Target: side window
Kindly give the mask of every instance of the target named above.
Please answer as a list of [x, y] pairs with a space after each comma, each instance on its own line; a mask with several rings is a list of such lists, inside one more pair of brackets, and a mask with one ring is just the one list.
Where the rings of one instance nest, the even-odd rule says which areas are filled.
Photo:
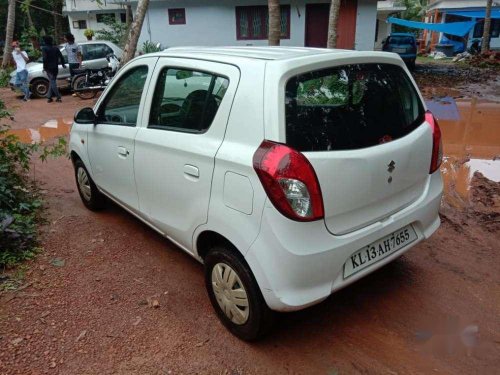
[[164, 68], [160, 74], [155, 88], [149, 122], [149, 128], [163, 129], [199, 133], [206, 131], [210, 126], [215, 116], [229, 84], [229, 79], [208, 73], [196, 71], [170, 68]]
[[108, 124], [130, 126], [136, 126], [141, 98], [148, 72], [148, 66], [140, 66], [130, 70], [122, 76], [118, 82], [113, 87], [98, 110], [98, 122], [101, 124]]
[[104, 58], [109, 54], [113, 52], [110, 47], [105, 44], [88, 44], [82, 46], [83, 55], [83, 59], [86, 60], [92, 60]]
[[85, 61], [89, 60], [88, 56], [89, 52], [88, 49], [89, 45], [82, 45], [81, 47], [82, 57], [83, 61]]

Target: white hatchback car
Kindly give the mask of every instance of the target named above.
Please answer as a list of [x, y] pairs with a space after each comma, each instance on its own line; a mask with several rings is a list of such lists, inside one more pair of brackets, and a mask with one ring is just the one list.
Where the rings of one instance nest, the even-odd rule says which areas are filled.
[[270, 327], [274, 311], [295, 311], [320, 302], [336, 291], [394, 260], [416, 244], [432, 235], [440, 225], [438, 213], [442, 191], [442, 182], [439, 170], [442, 155], [441, 136], [438, 124], [426, 109], [418, 90], [401, 59], [393, 53], [299, 48], [228, 47], [224, 48], [178, 48], [138, 57], [122, 68], [94, 107], [82, 109], [75, 117], [70, 143], [78, 189], [84, 204], [92, 210], [102, 209], [106, 196], [165, 236], [205, 265], [206, 285], [211, 302], [221, 320], [232, 333], [245, 340], [256, 339]]

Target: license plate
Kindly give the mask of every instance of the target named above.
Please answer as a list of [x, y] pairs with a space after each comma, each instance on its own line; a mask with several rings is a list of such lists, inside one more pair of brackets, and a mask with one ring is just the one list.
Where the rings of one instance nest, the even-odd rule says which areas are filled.
[[346, 278], [364, 269], [415, 241], [419, 238], [411, 224], [395, 232], [384, 237], [361, 249], [349, 257], [346, 263], [344, 264], [343, 277]]
[[406, 49], [404, 48], [394, 48], [393, 51], [395, 53], [405, 53], [406, 51]]

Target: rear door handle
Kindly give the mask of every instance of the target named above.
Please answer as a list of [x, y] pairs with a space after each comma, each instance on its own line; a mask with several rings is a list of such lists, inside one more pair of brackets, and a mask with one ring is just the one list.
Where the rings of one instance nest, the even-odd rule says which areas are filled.
[[130, 153], [126, 148], [122, 146], [118, 146], [118, 154], [121, 156], [127, 157]]
[[191, 165], [188, 164], [184, 165], [184, 174], [192, 177], [199, 178], [199, 171], [198, 167]]

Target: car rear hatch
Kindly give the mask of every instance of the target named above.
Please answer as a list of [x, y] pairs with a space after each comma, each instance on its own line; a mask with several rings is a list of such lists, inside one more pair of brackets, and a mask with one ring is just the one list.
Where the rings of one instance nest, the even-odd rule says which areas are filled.
[[425, 112], [415, 87], [403, 69], [399, 65], [373, 63], [349, 65], [317, 70], [298, 75], [288, 80], [286, 87], [286, 144], [304, 154], [313, 166], [318, 178], [323, 198], [325, 223], [330, 232], [337, 235], [349, 233], [383, 219], [416, 201], [426, 188], [433, 148], [432, 131], [429, 126], [419, 126], [425, 122]]
[[391, 36], [389, 38], [387, 51], [397, 53], [402, 55], [409, 54], [415, 54], [416, 52], [415, 39], [410, 36]]

